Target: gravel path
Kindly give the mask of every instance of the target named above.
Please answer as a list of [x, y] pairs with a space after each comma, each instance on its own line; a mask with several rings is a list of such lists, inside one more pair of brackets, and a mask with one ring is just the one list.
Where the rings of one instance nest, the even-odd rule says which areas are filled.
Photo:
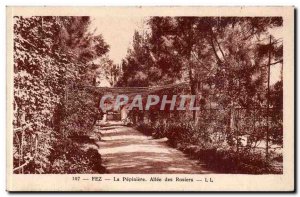
[[101, 135], [101, 139], [97, 143], [99, 146], [99, 152], [102, 156], [103, 164], [110, 173], [116, 174], [120, 173], [129, 174], [193, 174], [214, 173], [205, 169], [205, 164], [201, 164], [199, 161], [190, 159], [182, 152], [167, 145], [166, 139], [154, 139], [150, 136], [146, 136], [133, 128], [119, 125], [112, 125], [104, 127], [96, 126], [94, 131]]

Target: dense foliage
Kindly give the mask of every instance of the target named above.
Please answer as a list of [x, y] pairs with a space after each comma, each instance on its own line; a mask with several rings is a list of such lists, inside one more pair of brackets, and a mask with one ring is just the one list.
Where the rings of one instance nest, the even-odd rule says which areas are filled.
[[[167, 137], [172, 144], [186, 147], [195, 146], [203, 150], [209, 149], [227, 151], [237, 159], [246, 165], [257, 164], [259, 169], [268, 172], [267, 166], [273, 162], [273, 156], [281, 153], [283, 131], [282, 124], [282, 77], [276, 83], [270, 84], [270, 69], [282, 70], [283, 62], [283, 50], [282, 39], [276, 34], [271, 34], [274, 30], [280, 31], [282, 24], [282, 18], [278, 17], [152, 17], [146, 21], [150, 30], [141, 34], [136, 32], [133, 38], [133, 45], [123, 63], [123, 74], [119, 82], [119, 86], [129, 86], [160, 85], [185, 81], [189, 81], [189, 93], [197, 96], [196, 105], [200, 107], [200, 111], [187, 112], [163, 111], [154, 109], [144, 113], [149, 119], [151, 123], [144, 123], [144, 118], [140, 118], [141, 122], [138, 126], [153, 134], [154, 136]], [[160, 92], [160, 95], [181, 94], [176, 89]], [[132, 117], [138, 113], [131, 113]], [[249, 171], [245, 168], [244, 173]], [[257, 159], [248, 160], [253, 157]], [[246, 154], [248, 159], [244, 158]], [[193, 125], [190, 129], [189, 125]]]
[[[94, 35], [89, 33], [88, 29], [90, 22], [90, 17], [40, 17], [14, 17], [14, 28], [14, 126], [15, 130], [14, 137], [14, 161], [15, 173], [42, 173], [59, 172], [64, 173], [79, 172], [75, 169], [77, 164], [83, 165], [90, 162], [81, 162], [88, 159], [84, 154], [78, 150], [78, 143], [73, 142], [69, 137], [78, 134], [83, 135], [91, 129], [99, 112], [95, 108], [96, 102], [93, 93], [82, 91], [73, 91], [72, 88], [75, 81], [77, 85], [91, 85], [94, 79], [89, 74], [100, 67], [92, 63], [92, 60], [100, 57], [108, 52], [109, 48], [103, 39], [101, 35]], [[67, 165], [74, 165], [71, 171], [56, 169], [58, 162], [65, 162], [60, 167]], [[90, 151], [85, 154], [95, 154]]]

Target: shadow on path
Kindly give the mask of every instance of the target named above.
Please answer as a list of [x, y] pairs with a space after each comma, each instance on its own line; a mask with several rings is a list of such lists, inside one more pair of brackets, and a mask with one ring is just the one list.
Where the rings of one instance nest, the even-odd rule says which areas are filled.
[[167, 138], [159, 139], [154, 139], [150, 136], [146, 136], [138, 131], [130, 127], [112, 125], [114, 126], [102, 127], [95, 127], [95, 131], [101, 135], [101, 140], [96, 142], [99, 146], [99, 152], [102, 157], [104, 166], [108, 171], [109, 173], [142, 174], [193, 174], [214, 173], [205, 169], [205, 164], [200, 163], [199, 161], [188, 158], [184, 153], [167, 145]]

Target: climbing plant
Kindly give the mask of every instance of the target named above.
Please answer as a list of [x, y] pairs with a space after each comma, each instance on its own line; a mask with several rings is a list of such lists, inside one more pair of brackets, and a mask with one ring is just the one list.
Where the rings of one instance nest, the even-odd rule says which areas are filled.
[[[62, 157], [65, 152], [59, 149], [66, 148], [57, 144], [64, 144], [68, 139], [69, 134], [76, 132], [75, 128], [70, 126], [71, 123], [81, 124], [82, 120], [77, 119], [84, 114], [88, 116], [92, 113], [90, 109], [89, 102], [84, 105], [77, 104], [87, 98], [86, 95], [78, 94], [76, 98], [75, 95], [71, 95], [73, 104], [66, 105], [67, 101], [66, 93], [68, 86], [74, 82], [78, 84], [91, 84], [93, 79], [87, 77], [87, 73], [101, 66], [89, 63], [94, 59], [100, 57], [108, 52], [109, 47], [104, 41], [101, 35], [96, 35], [89, 33], [88, 29], [90, 22], [90, 17], [42, 17], [38, 16], [32, 17], [23, 17], [15, 16], [14, 21], [14, 121], [14, 173], [47, 173], [52, 167], [55, 161], [54, 154], [61, 153], [57, 157]], [[94, 123], [87, 120], [86, 124], [90, 124], [89, 127]], [[85, 126], [82, 132], [87, 130]]]

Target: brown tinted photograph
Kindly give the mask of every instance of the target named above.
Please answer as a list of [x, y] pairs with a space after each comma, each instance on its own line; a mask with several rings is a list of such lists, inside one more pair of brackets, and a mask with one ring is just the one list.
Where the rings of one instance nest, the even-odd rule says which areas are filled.
[[[167, 175], [174, 174], [172, 181], [176, 184], [182, 182], [219, 182], [212, 175], [224, 174], [237, 175], [284, 175], [284, 163], [285, 132], [293, 133], [293, 129], [285, 130], [283, 125], [284, 103], [283, 91], [285, 84], [284, 70], [287, 66], [283, 56], [284, 40], [284, 20], [280, 13], [276, 16], [189, 16], [173, 15], [167, 16], [151, 15], [106, 17], [95, 15], [23, 15], [14, 12], [12, 19], [12, 62], [13, 94], [11, 102], [12, 123], [12, 174], [65, 174], [79, 174], [72, 177], [69, 181], [112, 181], [135, 182], [168, 181], [168, 178], [135, 176], [147, 174]], [[108, 175], [121, 174], [120, 178], [112, 177], [102, 180], [101, 175]], [[184, 177], [184, 175], [206, 175], [199, 178]], [[85, 174], [90, 174], [86, 179], [79, 176]]]

